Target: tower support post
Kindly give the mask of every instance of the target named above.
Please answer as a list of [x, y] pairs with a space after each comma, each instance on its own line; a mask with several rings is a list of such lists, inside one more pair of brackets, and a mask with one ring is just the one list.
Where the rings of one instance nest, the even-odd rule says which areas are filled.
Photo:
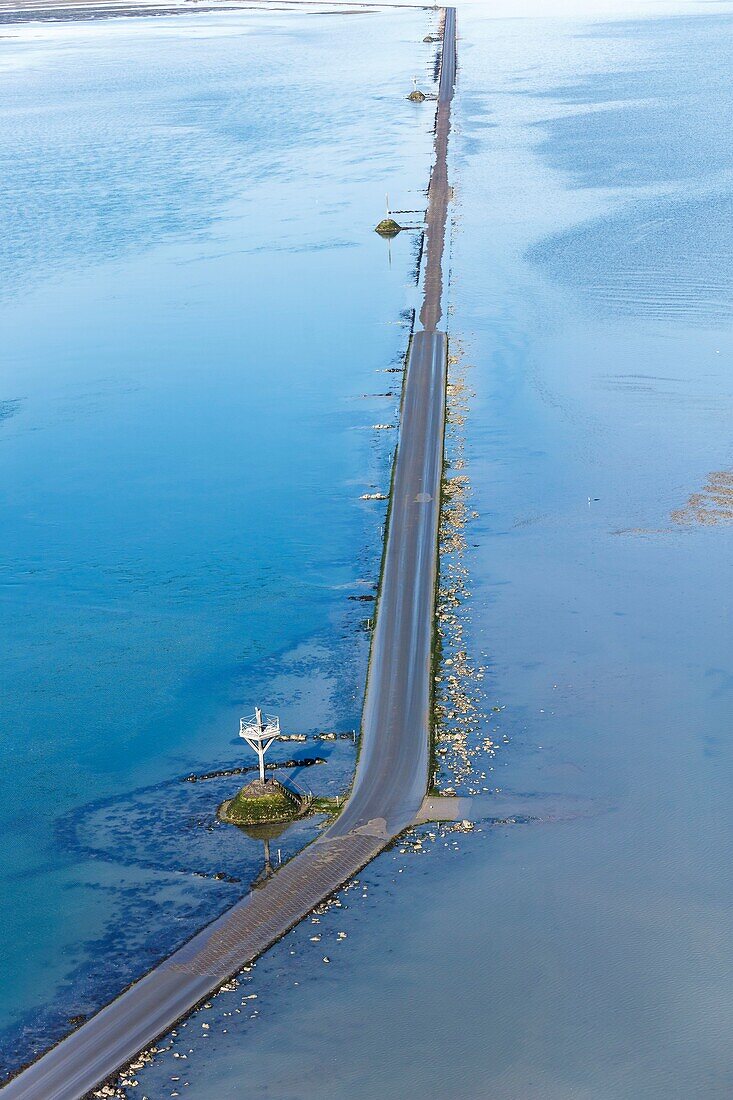
[[257, 755], [259, 768], [259, 776], [262, 783], [266, 783], [265, 772], [265, 755], [273, 743], [278, 739], [280, 732], [279, 717], [271, 715], [264, 715], [262, 711], [258, 706], [253, 716], [240, 718], [240, 735]]

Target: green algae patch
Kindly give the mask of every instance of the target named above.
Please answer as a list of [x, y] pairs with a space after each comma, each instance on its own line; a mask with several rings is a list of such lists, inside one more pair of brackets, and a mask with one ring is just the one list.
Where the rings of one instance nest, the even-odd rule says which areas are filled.
[[316, 796], [313, 800], [312, 804], [310, 808], [312, 812], [323, 814], [333, 817], [338, 816], [345, 802], [344, 796], [334, 797]]
[[308, 808], [308, 800], [274, 779], [263, 781], [257, 779], [244, 786], [233, 798], [222, 803], [218, 810], [218, 817], [225, 822], [238, 825], [252, 825], [290, 821], [302, 815]]
[[383, 237], [392, 237], [401, 232], [403, 227], [398, 224], [394, 219], [387, 217], [378, 223], [374, 230]]

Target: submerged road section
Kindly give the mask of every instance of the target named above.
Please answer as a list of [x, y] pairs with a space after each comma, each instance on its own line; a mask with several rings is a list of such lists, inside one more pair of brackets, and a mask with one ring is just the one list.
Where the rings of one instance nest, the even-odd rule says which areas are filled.
[[431, 661], [434, 625], [447, 366], [447, 336], [436, 329], [442, 314], [443, 256], [449, 197], [447, 149], [456, 65], [454, 8], [445, 10], [435, 141], [435, 160], [428, 195], [426, 260], [420, 330], [413, 335], [406, 368], [399, 442], [395, 462], [389, 524], [363, 712], [361, 750], [352, 792], [338, 820], [316, 841], [79, 1028], [6, 1085], [1, 1100], [79, 1100], [153, 1042], [239, 970], [263, 952], [373, 858], [395, 836], [415, 820], [427, 790], [431, 723]]

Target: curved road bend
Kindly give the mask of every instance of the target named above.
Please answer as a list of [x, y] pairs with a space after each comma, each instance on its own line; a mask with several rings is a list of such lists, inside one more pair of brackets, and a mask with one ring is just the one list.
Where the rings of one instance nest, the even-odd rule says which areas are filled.
[[442, 259], [449, 192], [446, 161], [450, 105], [455, 77], [455, 12], [446, 10], [436, 129], [436, 159], [428, 194], [425, 298], [420, 318], [425, 328], [413, 335], [404, 384], [400, 435], [395, 465], [391, 512], [362, 723], [362, 746], [351, 796], [337, 821], [321, 837], [248, 895], [5, 1086], [1, 1100], [79, 1100], [162, 1035], [227, 979], [258, 956], [365, 865], [415, 819], [428, 785], [430, 720], [430, 680], [444, 427], [447, 337], [435, 328], [441, 313]]

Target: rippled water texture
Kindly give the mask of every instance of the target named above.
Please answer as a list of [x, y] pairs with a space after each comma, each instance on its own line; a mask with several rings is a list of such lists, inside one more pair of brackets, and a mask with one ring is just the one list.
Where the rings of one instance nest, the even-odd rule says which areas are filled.
[[460, 69], [451, 173], [456, 186], [450, 325], [475, 395], [466, 424], [466, 461], [476, 519], [467, 528], [471, 599], [464, 606], [464, 639], [476, 662], [486, 666], [487, 703], [503, 708], [486, 728], [499, 748], [485, 763], [496, 787], [591, 800], [591, 813], [573, 820], [427, 837], [421, 851], [387, 852], [335, 910], [293, 934], [262, 960], [241, 989], [195, 1017], [175, 1042], [188, 1061], [164, 1057], [139, 1077], [148, 1096], [313, 1098], [433, 1097], [490, 1100], [722, 1100], [733, 1094], [733, 933], [730, 615], [732, 526], [677, 516], [694, 494], [710, 495], [733, 466], [731, 435], [731, 96], [728, 56], [733, 20], [716, 5], [698, 5], [694, 15], [618, 20], [489, 19], [482, 5], [460, 11]]
[[[431, 77], [436, 47], [421, 42], [430, 20], [424, 13], [313, 14], [272, 11], [12, 27], [0, 41], [0, 319], [3, 369], [0, 384], [0, 657], [2, 748], [2, 1049], [5, 1070], [67, 1029], [69, 1018], [87, 1014], [245, 890], [264, 858], [260, 842], [214, 824], [215, 807], [237, 787], [236, 778], [186, 785], [183, 776], [239, 765], [238, 716], [259, 703], [277, 711], [289, 733], [348, 732], [358, 726], [368, 637], [363, 628], [378, 573], [385, 504], [359, 497], [387, 489], [394, 434], [371, 426], [396, 420], [401, 362], [413, 303], [416, 236], [407, 232], [389, 245], [372, 232], [389, 193], [393, 207], [421, 208], [430, 162], [432, 117], [405, 101], [413, 73]], [[353, 739], [281, 745], [279, 760], [326, 759], [299, 773], [317, 790], [343, 791], [354, 764]], [[284, 856], [314, 830], [308, 825], [279, 842]]]

